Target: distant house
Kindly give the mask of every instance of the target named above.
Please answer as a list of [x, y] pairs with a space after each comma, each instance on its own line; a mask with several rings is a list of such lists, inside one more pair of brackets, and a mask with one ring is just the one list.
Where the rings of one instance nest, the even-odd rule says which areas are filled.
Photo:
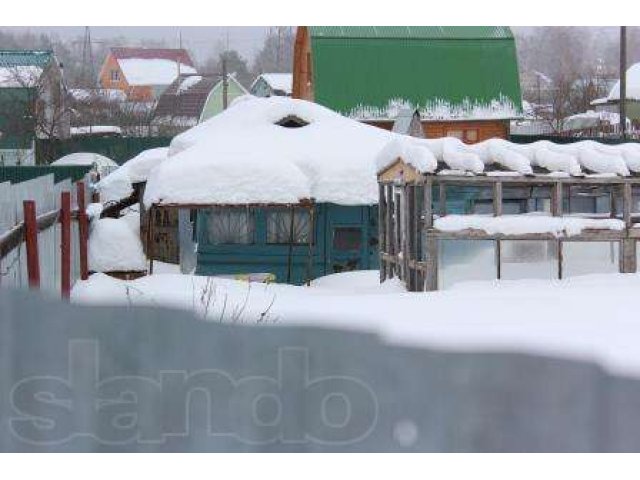
[[177, 77], [182, 74], [192, 75], [197, 73], [189, 53], [183, 49], [145, 48], [124, 48], [112, 48], [106, 58], [99, 73], [99, 84], [104, 89], [116, 89], [125, 92], [129, 100], [147, 102], [156, 100], [168, 86], [172, 84]]
[[289, 73], [265, 73], [260, 75], [259, 75], [250, 88], [250, 93], [255, 96], [260, 97], [283, 96], [291, 97], [292, 93], [293, 75]]
[[[626, 115], [635, 127], [640, 126], [640, 63], [636, 63], [627, 70], [626, 77]], [[599, 112], [607, 112], [616, 113], [619, 111], [620, 99], [620, 81], [618, 80], [613, 86], [607, 96], [595, 100], [590, 104]]]
[[390, 130], [398, 113], [407, 108], [419, 109], [426, 138], [454, 136], [470, 144], [494, 137], [507, 137], [510, 121], [521, 113], [521, 94], [514, 36], [508, 26], [457, 27], [397, 26], [368, 27], [360, 26], [298, 27], [294, 51], [293, 98], [312, 100], [352, 118]]
[[0, 50], [0, 165], [15, 164], [29, 164], [34, 162], [34, 142], [36, 138], [67, 138], [69, 134], [69, 113], [66, 103], [66, 91], [62, 69], [52, 51], [18, 50]]
[[[181, 75], [170, 85], [160, 97], [155, 112], [153, 124], [164, 135], [175, 135], [205, 121], [223, 111], [224, 107], [224, 91], [222, 79], [218, 77], [194, 75]], [[228, 104], [238, 97], [248, 94], [247, 90], [236, 80], [235, 75], [229, 75], [227, 89], [227, 100]]]

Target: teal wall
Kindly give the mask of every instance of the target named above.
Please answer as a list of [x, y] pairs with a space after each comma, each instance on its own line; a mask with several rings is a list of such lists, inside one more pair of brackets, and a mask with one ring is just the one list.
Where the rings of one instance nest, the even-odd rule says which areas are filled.
[[[315, 278], [353, 267], [358, 270], [377, 269], [379, 264], [377, 238], [377, 206], [342, 206], [331, 204], [317, 204], [315, 213], [314, 241], [311, 278]], [[287, 282], [289, 246], [266, 244], [266, 209], [255, 209], [255, 243], [251, 245], [212, 245], [209, 241], [207, 233], [207, 218], [206, 211], [199, 211], [197, 218], [197, 232], [198, 246], [196, 274], [201, 275], [232, 275], [252, 273], [271, 273], [275, 275], [278, 282]], [[303, 284], [307, 279], [309, 268], [309, 245], [295, 245], [292, 249], [292, 284]], [[353, 251], [343, 251], [333, 248], [332, 240], [335, 230], [341, 227], [351, 227], [359, 229], [361, 234], [360, 249]]]

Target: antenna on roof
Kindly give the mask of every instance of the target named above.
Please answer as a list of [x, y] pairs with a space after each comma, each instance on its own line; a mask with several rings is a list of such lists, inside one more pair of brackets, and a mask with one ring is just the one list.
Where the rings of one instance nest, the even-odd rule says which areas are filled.
[[92, 44], [90, 26], [85, 27], [82, 51], [82, 61], [81, 78], [85, 87], [94, 88], [95, 86], [96, 76], [92, 48]]
[[627, 67], [626, 69], [627, 61], [627, 43], [626, 26], [620, 26], [620, 87], [619, 110], [621, 139], [626, 140], [626, 87]]

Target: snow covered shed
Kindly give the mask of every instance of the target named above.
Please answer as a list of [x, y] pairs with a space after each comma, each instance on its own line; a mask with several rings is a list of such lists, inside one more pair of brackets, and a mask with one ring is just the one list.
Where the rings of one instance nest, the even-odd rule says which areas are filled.
[[294, 52], [293, 97], [313, 101], [353, 118], [390, 130], [399, 111], [406, 108], [418, 108], [421, 114], [426, 138], [455, 136], [467, 143], [475, 143], [493, 137], [507, 138], [510, 119], [518, 116], [522, 108], [515, 41], [509, 27], [496, 26], [458, 27], [415, 26], [312, 26], [298, 27]]
[[[181, 75], [163, 92], [159, 99], [154, 114], [153, 125], [157, 127], [161, 135], [174, 136], [222, 112], [224, 108], [222, 78], [215, 76], [187, 75]], [[229, 75], [228, 80], [228, 89], [227, 98], [229, 104], [238, 97], [248, 94], [247, 90], [238, 82], [234, 75]]]
[[[626, 87], [626, 113], [627, 117], [632, 123], [635, 128], [640, 128], [640, 63], [636, 63], [628, 68], [626, 75], [627, 86]], [[592, 105], [599, 113], [600, 111], [615, 113], [619, 113], [620, 97], [620, 81], [618, 80], [613, 86], [607, 96], [593, 101]]]
[[[527, 145], [519, 145], [496, 139], [469, 146], [455, 139], [423, 140], [406, 137], [401, 143], [393, 142], [382, 151], [378, 160], [381, 279], [400, 277], [411, 291], [438, 290], [441, 281], [438, 266], [444, 241], [477, 241], [494, 242], [496, 278], [502, 278], [504, 251], [518, 252], [516, 245], [524, 242], [544, 244], [547, 263], [553, 265], [558, 278], [563, 278], [565, 268], [564, 245], [570, 242], [607, 243], [616, 248], [620, 273], [635, 273], [637, 269], [637, 240], [640, 236], [640, 146], [633, 144], [610, 146], [591, 141], [560, 145], [545, 141]], [[521, 255], [514, 260], [520, 263], [530, 260]]]
[[151, 173], [145, 190], [144, 203], [152, 212], [173, 209], [180, 211], [183, 241], [191, 236], [193, 243], [181, 242], [180, 258], [187, 259], [194, 253], [196, 273], [210, 275], [271, 274], [279, 281], [300, 284], [319, 276], [339, 271], [378, 268], [375, 158], [378, 152], [396, 135], [343, 117], [323, 107], [304, 101], [278, 97], [264, 98], [242, 97], [224, 112], [176, 137], [171, 144], [169, 158]]
[[258, 76], [250, 88], [250, 94], [260, 97], [281, 96], [291, 97], [293, 77], [291, 73], [264, 73]]

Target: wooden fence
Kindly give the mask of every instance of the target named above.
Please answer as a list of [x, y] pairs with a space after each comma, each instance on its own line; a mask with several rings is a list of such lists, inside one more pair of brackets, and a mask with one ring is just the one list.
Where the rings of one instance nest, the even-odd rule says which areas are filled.
[[86, 202], [88, 198], [87, 181], [78, 181], [74, 185], [70, 179], [55, 183], [53, 174], [14, 184], [8, 182], [0, 183], [0, 286], [25, 287], [40, 289], [54, 294], [58, 292], [64, 298], [69, 296], [72, 283], [79, 278], [87, 279], [88, 273], [88, 219], [86, 215]]

